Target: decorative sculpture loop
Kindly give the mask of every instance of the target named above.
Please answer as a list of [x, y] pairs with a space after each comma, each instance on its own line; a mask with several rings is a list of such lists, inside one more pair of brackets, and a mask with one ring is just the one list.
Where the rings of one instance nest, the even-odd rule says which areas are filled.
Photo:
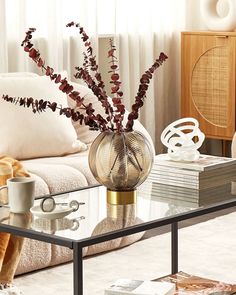
[[[199, 128], [199, 124], [197, 120], [193, 118], [183, 118], [173, 122], [164, 129], [161, 135], [161, 140], [164, 145], [168, 148], [168, 153], [171, 159], [175, 161], [184, 161], [189, 162], [198, 160], [200, 155], [199, 151], [197, 150], [202, 144], [206, 136], [201, 132]], [[194, 124], [188, 124], [192, 122]]]
[[[205, 24], [209, 30], [218, 31], [232, 31], [236, 29], [236, 0], [201, 0], [200, 5], [200, 9], [203, 21], [205, 22]], [[227, 14], [222, 17], [218, 12], [218, 6], [219, 6], [225, 11], [227, 11]]]

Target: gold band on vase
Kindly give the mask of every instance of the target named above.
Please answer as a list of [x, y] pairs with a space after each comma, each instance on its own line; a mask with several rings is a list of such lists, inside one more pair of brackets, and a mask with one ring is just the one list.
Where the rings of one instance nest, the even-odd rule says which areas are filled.
[[121, 205], [132, 204], [136, 203], [137, 193], [137, 191], [136, 190], [128, 191], [115, 191], [107, 190], [107, 201], [109, 204], [116, 205]]

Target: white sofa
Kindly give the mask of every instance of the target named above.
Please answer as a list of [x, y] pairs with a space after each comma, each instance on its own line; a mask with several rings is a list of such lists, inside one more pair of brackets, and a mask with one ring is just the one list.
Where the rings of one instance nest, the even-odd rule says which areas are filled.
[[[33, 114], [31, 110], [0, 100], [0, 139], [0, 154], [8, 154], [13, 157], [22, 161], [23, 165], [36, 179], [36, 196], [47, 195], [45, 194], [61, 192], [96, 184], [96, 181], [89, 170], [88, 161], [89, 146], [93, 140], [98, 134], [94, 131], [89, 131], [88, 127], [79, 125], [79, 123], [72, 124], [70, 120], [48, 110], [45, 114]], [[57, 89], [58, 86], [51, 82], [48, 77], [41, 77], [35, 74], [27, 73], [0, 74], [0, 95], [7, 94], [10, 96], [19, 96], [41, 98], [49, 100], [56, 100], [65, 105], [74, 106], [74, 102], [64, 94]], [[72, 254], [70, 250], [62, 247], [26, 239], [20, 263], [17, 270], [17, 274], [23, 273], [68, 261], [72, 259]], [[82, 95], [86, 95], [86, 102], [92, 102], [95, 110], [101, 113], [104, 112], [100, 104], [88, 88], [73, 82], [74, 89], [79, 91]], [[136, 122], [134, 129], [141, 131], [151, 140], [147, 132], [139, 122]], [[135, 239], [131, 239], [130, 243], [140, 239], [141, 235], [137, 235]], [[112, 246], [110, 247], [103, 250], [110, 250]], [[122, 241], [117, 246], [122, 245]]]

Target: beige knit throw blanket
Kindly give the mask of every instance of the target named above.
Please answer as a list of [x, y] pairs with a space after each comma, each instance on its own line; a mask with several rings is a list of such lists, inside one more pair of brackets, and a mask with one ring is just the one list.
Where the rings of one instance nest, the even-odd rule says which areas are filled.
[[[7, 233], [0, 232], [0, 283], [11, 283], [14, 277], [15, 272], [19, 261], [24, 239], [21, 237], [11, 235]], [[20, 162], [8, 156], [0, 156], [0, 186], [5, 185], [8, 178], [15, 177], [31, 177], [24, 169]], [[8, 203], [7, 194], [7, 190], [0, 190], [0, 202], [4, 204]], [[27, 224], [30, 218], [29, 214], [22, 214], [21, 218], [23, 223]], [[12, 213], [11, 212], [9, 220], [16, 218], [16, 214]]]

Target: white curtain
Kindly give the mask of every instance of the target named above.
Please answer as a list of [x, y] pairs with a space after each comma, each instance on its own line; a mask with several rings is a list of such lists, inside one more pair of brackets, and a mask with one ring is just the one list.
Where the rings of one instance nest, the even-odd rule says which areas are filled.
[[[164, 127], [179, 116], [180, 78], [180, 31], [186, 29], [186, 5], [193, 0], [113, 0], [42, 0], [38, 2], [30, 0], [0, 0], [0, 72], [31, 71], [40, 73], [36, 66], [27, 56], [20, 45], [25, 35], [25, 31], [30, 27], [37, 27], [33, 42], [40, 51], [48, 64], [58, 71], [67, 70], [71, 79], [74, 72], [74, 67], [82, 64], [82, 54], [83, 46], [75, 29], [65, 28], [66, 24], [71, 21], [79, 21], [85, 28], [89, 35], [93, 37], [94, 45], [98, 45], [97, 36], [102, 37], [115, 33], [119, 50], [119, 61], [124, 93], [124, 101], [129, 110], [134, 101], [137, 91], [140, 77], [145, 70], [149, 68], [162, 50], [170, 57], [166, 63], [157, 71], [148, 91], [145, 105], [142, 109], [140, 119], [149, 132], [156, 146], [156, 152], [161, 152], [163, 147], [159, 140], [160, 134]], [[99, 56], [99, 60], [107, 58]]]
[[141, 114], [140, 119], [149, 132], [155, 144], [157, 153], [163, 152], [163, 146], [160, 142], [160, 135], [165, 126], [178, 118], [179, 114], [180, 80], [180, 32], [185, 29], [186, 21], [186, 9], [184, 0], [144, 0], [146, 1], [138, 0], [118, 0], [116, 8], [116, 32], [119, 37], [120, 56], [119, 56], [122, 80], [123, 84], [124, 96], [127, 101], [127, 108], [130, 109], [138, 89], [139, 81], [141, 76], [153, 63], [161, 51], [164, 51], [169, 57], [165, 64], [157, 70], [152, 82], [150, 83], [149, 88], [144, 106], [141, 110]]
[[94, 46], [98, 43], [96, 42], [97, 30], [97, 0], [41, 0], [39, 3], [31, 0], [0, 0], [0, 23], [1, 27], [0, 34], [0, 57], [2, 57], [0, 63], [0, 72], [31, 71], [41, 73], [27, 56], [20, 45], [25, 36], [25, 32], [29, 27], [33, 27], [37, 29], [33, 37], [35, 46], [40, 50], [42, 57], [46, 60], [46, 64], [50, 65], [57, 71], [67, 70], [70, 76], [74, 71], [74, 67], [82, 63], [82, 56], [83, 46], [80, 40], [78, 31], [74, 28], [66, 28], [66, 24], [71, 21], [79, 22], [86, 28], [86, 32], [91, 36], [93, 36]]

